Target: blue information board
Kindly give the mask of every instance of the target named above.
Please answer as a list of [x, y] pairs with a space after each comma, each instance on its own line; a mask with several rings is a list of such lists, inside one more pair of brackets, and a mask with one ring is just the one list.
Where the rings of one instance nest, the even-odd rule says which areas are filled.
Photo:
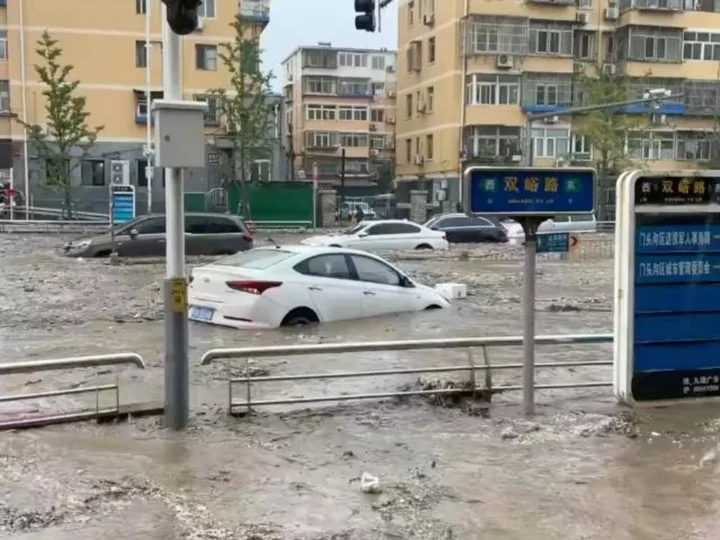
[[136, 200], [134, 186], [113, 186], [111, 189], [111, 217], [113, 225], [124, 223], [130, 221], [136, 217]]
[[536, 238], [537, 246], [537, 253], [567, 253], [570, 249], [570, 233], [545, 233], [543, 234], [538, 234]]
[[592, 169], [564, 168], [515, 168], [471, 167], [466, 172], [466, 187], [468, 195], [468, 213], [514, 216], [551, 216], [567, 214], [580, 214], [593, 213], [595, 204], [596, 182], [596, 172]]
[[[720, 215], [713, 212], [715, 178], [646, 178], [637, 180], [635, 188], [634, 275], [633, 299], [632, 370], [631, 392], [635, 401], [649, 401], [720, 396]], [[669, 211], [656, 211], [659, 206]]]

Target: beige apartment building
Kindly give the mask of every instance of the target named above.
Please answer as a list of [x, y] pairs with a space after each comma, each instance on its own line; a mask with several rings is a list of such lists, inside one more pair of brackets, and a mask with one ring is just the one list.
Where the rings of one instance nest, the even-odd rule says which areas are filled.
[[353, 49], [332, 47], [331, 43], [321, 43], [317, 46], [296, 48], [283, 62], [284, 79], [283, 88], [288, 139], [287, 150], [291, 158], [293, 172], [295, 179], [311, 179], [315, 173], [319, 183], [328, 187], [341, 185], [344, 153], [345, 188], [369, 187], [381, 174], [391, 174], [395, 150], [396, 52], [383, 49], [375, 50]]
[[[561, 111], [583, 103], [576, 73], [602, 70], [606, 75], [630, 77], [628, 100], [644, 98], [653, 89], [685, 97], [663, 101], [652, 117], [658, 120], [627, 143], [628, 156], [642, 166], [654, 169], [695, 168], [708, 162], [720, 104], [720, 1], [704, 0], [399, 0], [399, 30], [397, 140], [397, 198], [406, 200], [411, 189], [428, 190], [430, 201], [447, 200], [450, 205], [461, 198], [460, 172], [469, 164], [526, 164], [529, 154], [524, 134], [529, 114]], [[593, 164], [594, 153], [591, 142], [575, 134], [569, 117], [558, 116], [531, 122], [533, 165], [558, 166], [571, 162]], [[647, 104], [624, 108], [624, 113], [648, 114]]]
[[[40, 61], [35, 51], [42, 32], [47, 31], [63, 51], [60, 62], [74, 66], [69, 78], [80, 81], [77, 94], [86, 97], [89, 126], [104, 126], [96, 145], [86, 160], [74, 167], [74, 184], [79, 210], [106, 211], [111, 160], [128, 164], [129, 182], [135, 187], [140, 203], [147, 199], [148, 185], [144, 169], [148, 166], [147, 142], [149, 114], [147, 90], [153, 100], [163, 96], [162, 65], [161, 0], [0, 0], [0, 170], [14, 167], [16, 185], [21, 191], [27, 178], [35, 205], [56, 206], [57, 195], [45, 186], [45, 167], [32, 148], [26, 148], [23, 127], [16, 119], [42, 125], [45, 121], [44, 86], [33, 67]], [[183, 99], [209, 101], [209, 111], [205, 117], [208, 165], [206, 171], [193, 172], [187, 183], [187, 189], [201, 191], [208, 189], [208, 174], [215, 174], [228, 146], [223, 135], [227, 133], [211, 90], [230, 86], [229, 75], [220, 57], [223, 43], [233, 42], [235, 32], [231, 25], [238, 13], [244, 18], [250, 33], [258, 36], [269, 23], [269, 0], [204, 0], [199, 10], [201, 24], [196, 31], [181, 40]], [[161, 210], [164, 199], [162, 170], [157, 168], [153, 185], [153, 199]], [[146, 18], [150, 13], [150, 49], [146, 47]]]

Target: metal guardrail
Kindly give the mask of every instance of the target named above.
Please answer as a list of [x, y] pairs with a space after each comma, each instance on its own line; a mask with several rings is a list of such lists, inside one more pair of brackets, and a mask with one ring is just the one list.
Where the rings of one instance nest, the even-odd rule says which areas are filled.
[[28, 220], [16, 219], [14, 220], [0, 220], [0, 233], [69, 233], [102, 232], [110, 229], [110, 222], [106, 220], [95, 221], [87, 220], [68, 221], [56, 220]]
[[[338, 343], [218, 349], [210, 350], [203, 355], [201, 362], [204, 366], [220, 359], [245, 359], [245, 377], [228, 379], [228, 413], [235, 414], [236, 407], [244, 407], [249, 414], [254, 406], [259, 406], [387, 398], [409, 396], [466, 394], [475, 392], [498, 393], [521, 390], [522, 386], [505, 386], [493, 387], [491, 370], [521, 369], [523, 364], [505, 364], [491, 365], [487, 348], [521, 346], [523, 342], [522, 336], [494, 337], [388, 341], [360, 343]], [[445, 366], [381, 370], [277, 376], [250, 376], [249, 359], [285, 356], [303, 356], [318, 354], [455, 349], [468, 348], [468, 366]], [[252, 401], [252, 383], [351, 378], [430, 373], [447, 373], [451, 372], [469, 372], [472, 388], [453, 388], [375, 393], [365, 393], [299, 398], [260, 400]], [[613, 343], [614, 334], [584, 334], [580, 335], [556, 335], [536, 336], [536, 345], [592, 344]], [[534, 386], [539, 390], [574, 388], [605, 387], [612, 386], [612, 382], [542, 384]], [[586, 366], [611, 366], [613, 361], [559, 362], [537, 364], [535, 368], [581, 367]], [[246, 384], [246, 395], [244, 401], [235, 401], [233, 397], [233, 386], [240, 383]], [[472, 348], [482, 348], [484, 365], [475, 365]], [[477, 370], [485, 372], [485, 387], [479, 387], [475, 384]]]
[[[76, 421], [97, 418], [104, 414], [120, 414], [120, 398], [119, 383], [116, 377], [116, 382], [112, 384], [99, 385], [6, 396], [0, 396], [0, 404], [55, 397], [83, 394], [95, 393], [95, 409], [90, 411], [82, 411], [71, 413], [55, 414], [18, 418], [7, 420], [0, 420], [0, 430], [30, 427], [60, 421]], [[141, 356], [136, 353], [121, 353], [117, 354], [98, 355], [11, 363], [0, 363], [0, 375], [5, 375], [95, 367], [123, 365], [132, 365], [139, 369], [145, 369], [145, 364]], [[100, 409], [100, 393], [106, 391], [115, 391], [114, 407]]]

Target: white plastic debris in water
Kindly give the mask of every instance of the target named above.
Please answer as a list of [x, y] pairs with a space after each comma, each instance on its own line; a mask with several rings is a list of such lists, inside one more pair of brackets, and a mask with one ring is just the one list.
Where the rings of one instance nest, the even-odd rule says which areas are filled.
[[435, 289], [443, 296], [449, 300], [467, 298], [467, 284], [451, 283], [439, 283], [441, 284], [436, 284]]
[[366, 472], [363, 472], [361, 478], [361, 490], [365, 493], [380, 493], [381, 490], [378, 478], [373, 476]]

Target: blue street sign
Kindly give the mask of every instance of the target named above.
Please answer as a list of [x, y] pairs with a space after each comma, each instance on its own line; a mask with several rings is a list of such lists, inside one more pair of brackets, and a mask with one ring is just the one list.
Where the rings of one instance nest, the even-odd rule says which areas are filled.
[[714, 208], [717, 179], [695, 173], [683, 176], [679, 173], [654, 176], [638, 173], [634, 186], [634, 204], [632, 211], [634, 230], [628, 231], [634, 246], [629, 270], [632, 286], [630, 293], [632, 310], [630, 317], [632, 330], [628, 337], [631, 347], [630, 393], [634, 401], [649, 401], [720, 396], [720, 216]]
[[537, 253], [567, 253], [570, 249], [570, 233], [546, 233], [536, 235], [536, 247]]
[[113, 186], [111, 189], [111, 217], [113, 225], [123, 223], [130, 221], [136, 217], [136, 199], [134, 187], [126, 185], [124, 186]]
[[588, 214], [594, 212], [596, 187], [596, 175], [594, 170], [583, 168], [517, 168], [471, 167], [465, 172], [468, 197], [468, 213], [514, 216], [552, 216], [566, 214]]

